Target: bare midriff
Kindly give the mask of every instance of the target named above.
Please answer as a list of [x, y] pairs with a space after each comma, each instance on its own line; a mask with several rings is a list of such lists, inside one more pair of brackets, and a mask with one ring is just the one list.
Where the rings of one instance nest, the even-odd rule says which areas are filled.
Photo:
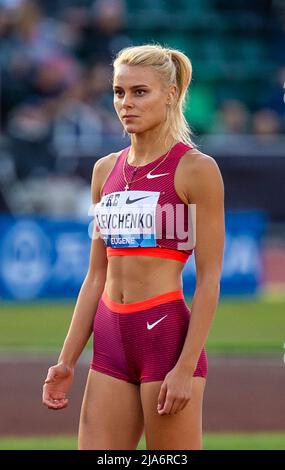
[[184, 263], [176, 260], [146, 256], [112, 256], [108, 258], [108, 266], [105, 287], [106, 294], [114, 301], [122, 304], [142, 301], [165, 293], [182, 289], [182, 274]]

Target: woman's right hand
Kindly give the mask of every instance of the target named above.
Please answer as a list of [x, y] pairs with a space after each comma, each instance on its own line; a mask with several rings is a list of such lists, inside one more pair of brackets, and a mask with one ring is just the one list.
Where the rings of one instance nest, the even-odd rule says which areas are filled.
[[72, 383], [74, 375], [74, 368], [67, 365], [63, 363], [60, 363], [53, 366], [48, 369], [48, 373], [43, 386], [42, 403], [50, 409], [58, 410], [66, 408], [68, 405], [68, 399], [65, 397]]

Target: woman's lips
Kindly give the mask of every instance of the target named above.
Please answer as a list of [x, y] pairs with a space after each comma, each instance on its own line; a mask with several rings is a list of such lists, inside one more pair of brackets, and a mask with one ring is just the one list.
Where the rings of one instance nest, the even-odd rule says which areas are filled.
[[131, 115], [126, 115], [128, 116], [124, 116], [123, 119], [125, 120], [137, 118], [139, 116]]

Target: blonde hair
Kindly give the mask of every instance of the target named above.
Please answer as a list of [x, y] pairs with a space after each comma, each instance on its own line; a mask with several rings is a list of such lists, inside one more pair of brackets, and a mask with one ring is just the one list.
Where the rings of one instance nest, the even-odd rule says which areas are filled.
[[151, 66], [156, 70], [162, 79], [166, 86], [173, 84], [177, 85], [177, 92], [173, 106], [167, 106], [168, 111], [164, 129], [165, 135], [170, 134], [174, 139], [185, 143], [192, 146], [194, 145], [191, 139], [192, 132], [184, 115], [184, 109], [188, 86], [189, 86], [192, 78], [192, 65], [190, 59], [181, 51], [164, 47], [160, 45], [157, 44], [153, 45], [144, 45], [125, 48], [120, 51], [113, 62], [114, 69], [121, 64], [132, 65]]

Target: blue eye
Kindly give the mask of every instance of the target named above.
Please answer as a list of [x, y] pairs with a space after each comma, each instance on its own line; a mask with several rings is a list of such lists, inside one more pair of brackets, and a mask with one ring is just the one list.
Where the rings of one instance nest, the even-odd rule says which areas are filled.
[[140, 96], [142, 96], [146, 91], [141, 89], [137, 89], [139, 90], [136, 90], [136, 93]]

